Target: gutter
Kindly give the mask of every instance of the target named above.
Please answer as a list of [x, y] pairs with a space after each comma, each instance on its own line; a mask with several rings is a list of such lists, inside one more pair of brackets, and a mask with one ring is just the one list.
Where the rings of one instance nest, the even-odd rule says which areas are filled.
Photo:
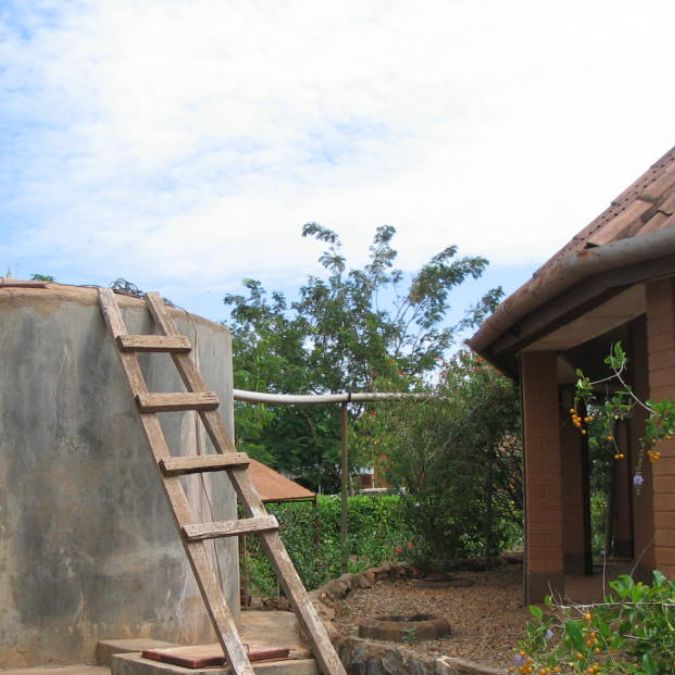
[[596, 247], [580, 250], [563, 257], [560, 261], [539, 275], [535, 273], [534, 277], [501, 303], [494, 312], [467, 343], [476, 352], [490, 360], [490, 348], [496, 340], [506, 333], [520, 320], [586, 278], [623, 267], [653, 260], [675, 254], [675, 227], [666, 229], [616, 241]]

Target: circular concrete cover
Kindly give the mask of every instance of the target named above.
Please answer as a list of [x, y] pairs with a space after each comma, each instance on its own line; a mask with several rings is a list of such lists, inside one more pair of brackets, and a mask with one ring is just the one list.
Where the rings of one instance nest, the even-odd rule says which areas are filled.
[[432, 614], [418, 614], [410, 616], [381, 616], [367, 619], [359, 625], [358, 637], [402, 642], [435, 639], [451, 634], [451, 628], [446, 619], [441, 616]]

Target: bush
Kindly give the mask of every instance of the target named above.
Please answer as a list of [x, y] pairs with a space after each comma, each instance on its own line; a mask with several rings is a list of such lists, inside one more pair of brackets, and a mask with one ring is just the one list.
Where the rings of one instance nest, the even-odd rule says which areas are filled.
[[[675, 582], [667, 580], [663, 574], [655, 570], [652, 585], [634, 582], [630, 576], [624, 575], [609, 584], [613, 592], [600, 605], [560, 607], [555, 614], [546, 614], [537, 606], [529, 607], [534, 619], [528, 623], [525, 637], [520, 643], [512, 672], [527, 674], [534, 673], [545, 675], [556, 673], [629, 673], [649, 675], [665, 675], [675, 672]], [[553, 610], [553, 604], [549, 596], [546, 601], [548, 607]]]
[[[276, 516], [281, 526], [281, 536], [301, 578], [308, 589], [313, 589], [340, 575], [340, 501], [338, 496], [318, 496], [316, 511], [309, 502], [291, 502], [268, 505], [268, 511]], [[410, 545], [411, 533], [404, 523], [400, 499], [397, 495], [375, 496], [354, 496], [349, 499], [349, 572], [358, 572], [403, 554]], [[250, 592], [254, 595], [270, 596], [276, 592], [276, 584], [272, 569], [256, 539], [250, 537], [248, 546]]]

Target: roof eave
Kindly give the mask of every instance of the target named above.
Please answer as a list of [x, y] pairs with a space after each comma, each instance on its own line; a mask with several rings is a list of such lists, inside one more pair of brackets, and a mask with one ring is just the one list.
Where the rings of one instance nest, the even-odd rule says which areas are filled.
[[510, 375], [515, 375], [509, 364], [513, 357], [495, 355], [491, 348], [498, 339], [514, 327], [516, 323], [582, 281], [589, 277], [611, 271], [621, 267], [638, 264], [675, 254], [675, 227], [645, 234], [572, 253], [563, 257], [555, 264], [530, 280], [502, 302], [468, 342], [472, 349]]

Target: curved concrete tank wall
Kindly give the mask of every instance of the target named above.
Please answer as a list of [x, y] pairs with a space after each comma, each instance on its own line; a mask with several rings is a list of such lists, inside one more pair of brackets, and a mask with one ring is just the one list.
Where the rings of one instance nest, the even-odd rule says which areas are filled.
[[[116, 351], [99, 309], [97, 290], [51, 285], [46, 289], [0, 289], [0, 669], [52, 662], [71, 663], [93, 660], [96, 640], [120, 637], [151, 637], [179, 642], [216, 641], [173, 523]], [[225, 328], [200, 318], [175, 311], [180, 330], [192, 340], [207, 386], [220, 395], [222, 413], [231, 431], [233, 422], [230, 336]], [[207, 474], [185, 478], [188, 497], [201, 521], [235, 518], [237, 500], [225, 475]], [[212, 450], [193, 412], [161, 414], [161, 421], [173, 454], [195, 454]], [[214, 543], [213, 554], [230, 607], [238, 616], [239, 600], [236, 540]], [[170, 356], [164, 354], [142, 354], [142, 364], [150, 391], [184, 391]], [[153, 333], [151, 320], [142, 301], [118, 295], [130, 333]]]

